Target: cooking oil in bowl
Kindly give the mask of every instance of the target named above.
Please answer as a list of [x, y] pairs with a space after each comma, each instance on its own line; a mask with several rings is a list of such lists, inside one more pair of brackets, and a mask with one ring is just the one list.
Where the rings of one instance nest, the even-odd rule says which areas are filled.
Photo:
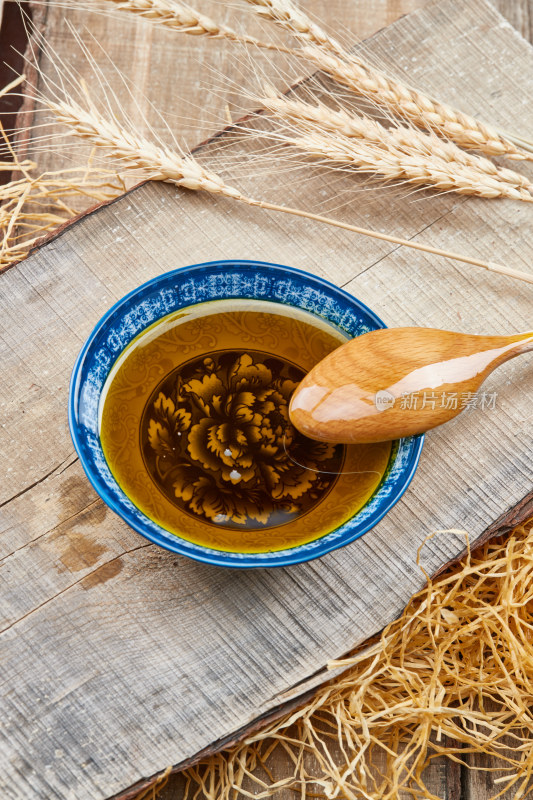
[[299, 433], [290, 423], [288, 412], [290, 398], [299, 382], [315, 364], [349, 338], [335, 326], [306, 311], [263, 300], [231, 299], [198, 304], [165, 316], [134, 339], [116, 361], [103, 388], [99, 410], [99, 435], [108, 466], [125, 494], [146, 515], [168, 531], [197, 545], [231, 552], [258, 553], [296, 547], [330, 533], [360, 510], [375, 492], [385, 474], [391, 454], [391, 442], [347, 446], [313, 441]]

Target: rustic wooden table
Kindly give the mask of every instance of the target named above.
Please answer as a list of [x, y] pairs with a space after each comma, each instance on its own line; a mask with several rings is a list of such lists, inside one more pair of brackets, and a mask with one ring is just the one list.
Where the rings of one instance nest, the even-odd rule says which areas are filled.
[[[418, 296], [412, 286], [411, 263], [404, 255], [321, 231], [311, 235], [309, 228], [297, 228], [284, 221], [277, 221], [258, 234], [256, 217], [236, 212], [228, 216], [224, 207], [203, 199], [186, 197], [175, 201], [173, 191], [164, 187], [143, 187], [121, 202], [122, 216], [114, 216], [113, 207], [88, 218], [54, 243], [44, 247], [29, 260], [22, 271], [15, 268], [6, 273], [2, 321], [11, 318], [11, 330], [6, 321], [5, 340], [24, 349], [24, 364], [10, 363], [4, 383], [8, 405], [16, 430], [20, 420], [22, 434], [25, 423], [18, 415], [16, 385], [11, 397], [8, 378], [26, 380], [43, 363], [36, 335], [39, 328], [32, 327], [34, 319], [46, 320], [50, 334], [50, 347], [55, 353], [50, 365], [58, 387], [40, 387], [38, 381], [32, 382], [33, 395], [28, 398], [26, 420], [30, 417], [28, 430], [35, 430], [46, 414], [57, 414], [61, 404], [54, 405], [56, 396], [60, 400], [65, 387], [58, 382], [66, 380], [74, 352], [90, 328], [90, 321], [97, 318], [112, 296], [120, 296], [132, 284], [138, 283], [156, 270], [168, 269], [182, 259], [203, 261], [211, 251], [203, 242], [182, 244], [194, 234], [196, 217], [206, 203], [210, 217], [210, 234], [214, 241], [226, 238], [238, 252], [242, 242], [260, 246], [273, 259], [288, 260], [323, 274], [325, 270], [316, 251], [327, 249], [331, 261], [335, 263], [335, 278], [372, 305], [392, 323], [414, 322], [402, 306], [402, 297], [412, 297], [417, 309], [425, 308], [421, 324], [434, 324], [440, 327], [459, 327], [465, 314], [472, 314], [475, 323], [488, 325], [483, 309], [473, 305], [469, 292], [475, 290], [486, 306], [493, 309], [496, 325], [506, 324], [506, 318], [514, 313], [517, 319], [527, 319], [528, 307], [519, 287], [512, 288], [497, 278], [488, 281], [476, 274], [464, 278], [449, 265], [442, 268], [443, 288], [437, 288], [433, 302], [426, 305], [424, 294], [433, 284], [422, 259], [416, 262], [420, 275]], [[128, 655], [131, 674], [118, 671], [126, 664], [117, 657], [117, 664], [109, 666], [114, 681], [123, 681], [129, 693], [127, 703], [132, 704], [134, 695], [128, 682], [132, 676], [138, 683], [146, 667], [155, 671], [148, 673], [154, 684], [159, 680], [158, 670], [164, 657], [162, 641], [156, 638], [165, 631], [156, 627], [162, 618], [173, 611], [167, 584], [174, 572], [168, 559], [153, 550], [142, 553], [143, 562], [134, 561], [137, 538], [116, 520], [104, 520], [105, 511], [89, 491], [78, 465], [72, 459], [68, 436], [61, 430], [56, 441], [50, 441], [48, 453], [43, 442], [39, 444], [42, 463], [37, 475], [33, 465], [35, 460], [29, 451], [21, 451], [5, 484], [6, 534], [14, 556], [7, 564], [14, 581], [20, 580], [28, 569], [36, 569], [31, 590], [6, 595], [6, 650], [9, 644], [9, 673], [14, 683], [18, 663], [42, 657], [42, 680], [54, 675], [56, 665], [32, 650], [47, 641], [54, 642], [61, 640], [53, 624], [72, 626], [72, 663], [85, 660], [87, 668], [83, 674], [68, 671], [67, 664], [62, 662], [61, 684], [47, 703], [46, 712], [58, 729], [64, 722], [67, 732], [55, 742], [55, 753], [64, 744], [68, 757], [63, 759], [60, 769], [51, 749], [43, 743], [34, 751], [43, 755], [42, 765], [34, 763], [34, 771], [20, 770], [16, 778], [10, 777], [8, 797], [42, 798], [55, 797], [90, 797], [87, 786], [74, 767], [81, 757], [75, 741], [69, 743], [68, 736], [76, 736], [76, 730], [70, 726], [70, 719], [77, 718], [81, 737], [86, 735], [85, 724], [78, 706], [93, 691], [96, 698], [105, 698], [105, 687], [98, 687], [98, 664], [90, 661], [90, 651], [84, 651], [80, 636], [91, 618], [103, 613], [111, 635], [120, 636], [124, 626], [112, 627], [113, 614], [124, 615], [124, 624], [134, 625], [126, 608], [111, 607], [114, 585], [118, 586], [122, 597], [127, 597], [142, 565], [148, 589], [154, 586], [152, 575], [159, 575], [155, 594], [151, 595], [151, 607], [142, 607], [142, 613], [153, 619], [154, 628], [137, 632], [131, 642], [132, 651]], [[117, 63], [130, 77], [141, 101], [147, 93], [156, 106], [180, 113], [180, 119], [188, 118], [183, 127], [186, 140], [192, 145], [206, 137], [219, 127], [227, 108], [234, 119], [241, 114], [237, 88], [241, 80], [241, 63], [235, 60], [235, 51], [230, 47], [181, 36], [178, 45], [172, 40], [172, 53], [180, 67], [173, 82], [169, 82], [164, 43], [171, 39], [163, 32], [156, 38], [149, 26], [132, 26], [124, 37], [124, 23], [101, 18], [92, 18], [91, 30]], [[387, 541], [393, 526], [408, 532], [412, 526], [419, 538], [440, 522], [450, 527], [467, 519], [479, 535], [497, 517], [516, 505], [530, 488], [530, 476], [527, 472], [527, 450], [522, 442], [516, 444], [516, 460], [523, 460], [522, 472], [515, 475], [511, 486], [503, 486], [501, 477], [485, 487], [485, 495], [490, 495], [492, 505], [488, 506], [484, 494], [456, 502], [440, 512], [447, 492], [437, 492], [432, 485], [435, 467], [443, 457], [442, 448], [451, 441], [437, 433], [416, 488], [403, 508], [366, 541], [368, 563], [376, 576], [388, 554]], [[399, 206], [384, 201], [372, 213], [384, 226], [390, 225], [397, 214], [399, 227], [408, 235], [416, 235], [431, 225], [434, 239], [446, 243], [451, 228], [439, 228], [439, 220], [445, 215], [461, 229], [463, 249], [479, 241], [481, 251], [502, 259], [508, 245], [506, 241], [492, 241], [492, 237], [482, 231], [485, 212], [497, 227], [496, 216], [474, 201], [461, 209], [447, 198], [419, 202], [414, 220], [409, 212], [402, 216]], [[340, 19], [362, 39], [391, 23], [401, 15], [426, 5], [425, 0], [402, 0], [383, 2], [332, 0], [309, 0], [307, 7], [320, 17], [336, 25]], [[343, 558], [322, 562], [315, 575], [312, 568], [300, 574], [305, 582], [302, 593], [288, 581], [274, 589], [266, 576], [242, 580], [239, 587], [241, 603], [251, 596], [283, 590], [288, 605], [304, 603], [307, 591], [320, 596], [320, 587], [325, 580], [340, 581], [344, 592], [350, 589], [350, 576], [357, 562], [344, 553]], [[288, 685], [310, 674], [321, 662], [323, 652], [335, 657], [341, 653], [334, 649], [353, 644], [353, 620], [350, 614], [339, 617], [341, 609], [337, 608], [316, 610], [317, 632], [323, 634], [319, 645], [312, 641], [301, 643], [297, 655], [301, 662], [298, 673], [291, 674]], [[435, 759], [428, 780], [436, 796], [449, 800], [485, 800], [494, 793], [492, 778], [474, 769], [469, 770]], [[124, 757], [125, 770], [114, 769], [101, 754], [101, 763], [91, 762], [84, 767], [94, 783], [94, 797], [105, 797], [104, 787], [114, 781], [114, 791], [125, 788], [125, 775], [135, 776], [136, 762], [144, 759], [141, 774], [149, 774], [147, 765], [153, 763], [154, 772], [169, 762], [156, 763], [155, 754], [162, 749], [152, 720], [144, 726], [143, 751]], [[141, 266], [135, 270], [130, 266], [135, 250], [119, 249], [117, 236], [111, 236], [117, 225], [123, 226], [131, 242], [137, 234], [159, 236], [171, 220], [173, 250], [162, 245], [153, 265], [150, 260], [152, 255], [146, 255], [146, 274]], [[28, 718], [32, 715], [30, 694], [24, 695], [23, 691], [10, 708], [9, 746], [18, 758], [42, 732], [37, 723], [25, 742], [24, 707]], [[45, 27], [47, 36], [72, 59], [80, 59], [62, 22], [63, 13], [56, 9], [45, 10], [37, 4], [34, 10], [37, 21]], [[193, 564], [180, 564], [180, 585], [175, 586], [176, 594], [188, 587], [192, 597], [197, 585], [209, 586], [216, 592], [228, 592], [231, 584], [220, 576], [196, 570]], [[533, 0], [499, 0], [494, 4], [527, 39], [532, 36]], [[470, 485], [481, 485], [484, 474], [453, 451], [448, 462], [442, 461], [443, 468], [450, 469], [459, 495], [463, 492], [462, 480]], [[480, 423], [479, 429], [471, 432], [472, 439], [464, 439], [480, 459], [484, 457], [495, 472], [495, 441], [482, 442], [488, 430]], [[526, 406], [506, 408], [506, 429], [501, 431], [501, 445], [513, 447]], [[418, 578], [412, 569], [402, 593], [379, 612], [385, 618], [398, 612], [409, 593], [409, 586], [416, 587]], [[430, 553], [430, 566], [433, 571], [460, 551], [458, 542]], [[397, 543], [403, 566], [407, 571], [417, 544], [408, 533]], [[384, 48], [382, 54], [385, 59], [387, 43], [396, 42], [399, 59], [406, 58], [400, 35], [386, 33], [375, 40], [376, 46]], [[514, 86], [524, 93], [527, 82], [520, 84], [520, 70], [510, 65], [511, 75], [501, 81], [509, 99]], [[61, 595], [65, 603], [61, 615], [54, 620], [52, 614], [36, 615], [32, 628], [33, 614]], [[130, 704], [128, 725], [139, 726], [139, 743], [143, 724], [143, 714], [163, 706], [154, 701], [136, 714]], [[206, 70], [208, 63], [218, 74], [227, 75], [229, 79], [215, 95], [206, 93], [204, 87], [213, 77], [213, 71]], [[111, 549], [108, 557], [96, 550], [94, 544], [95, 526], [101, 525]], [[522, 210], [509, 205], [502, 218], [509, 229], [525, 220]], [[182, 795], [181, 777], [175, 776], [162, 795], [162, 800], [176, 800]], [[513, 42], [512, 35], [507, 32], [505, 42], [508, 54], [515, 54], [517, 59], [527, 59], [527, 53]], [[464, 6], [465, 35], [470, 35], [469, 27], [475, 29], [477, 0], [468, 11]], [[445, 282], [453, 279], [458, 281], [457, 302], [451, 307]], [[147, 663], [140, 664], [152, 635], [160, 648], [152, 653]], [[490, 84], [479, 80], [479, 102], [488, 102]], [[419, 75], [431, 85], [443, 64], [436, 64], [434, 74], [430, 68]], [[163, 728], [175, 736], [176, 719], [165, 713]], [[46, 155], [40, 160], [44, 167], [52, 169], [58, 166], [57, 156]], [[436, 53], [435, 32], [426, 29], [428, 52]], [[50, 570], [60, 561], [60, 574], [53, 586], [47, 583]], [[191, 729], [183, 738], [205, 743], [205, 730], [201, 735]], [[47, 769], [56, 770], [67, 787], [70, 775], [71, 785], [63, 791]], [[512, 116], [514, 102], [501, 100], [502, 114]], [[106, 572], [108, 565], [118, 561], [123, 569], [120, 576]], [[489, 40], [498, 24], [487, 17], [485, 31]], [[257, 704], [264, 709], [272, 708], [271, 698], [258, 695]], [[455, 81], [461, 82], [461, 71], [455, 63], [448, 67]], [[130, 595], [135, 603], [144, 603], [142, 579], [138, 593]], [[117, 731], [122, 735], [127, 730], [117, 707]], [[518, 244], [512, 251], [513, 258], [528, 257], [528, 250], [521, 251]], [[357, 587], [352, 586], [350, 596], [354, 609], [358, 603]], [[96, 716], [91, 735], [97, 735], [96, 715], [105, 709], [93, 707], [90, 711]], [[18, 308], [25, 309], [18, 320], [13, 311], [14, 298], [18, 298]], [[357, 634], [363, 637], [372, 631], [370, 622], [366, 628], [362, 623]], [[67, 334], [73, 339], [66, 354], [61, 348]], [[230, 715], [225, 724], [228, 732], [236, 719], [246, 718]], [[107, 269], [105, 262], [106, 254], [114, 261], [114, 269]], [[508, 368], [508, 381], [518, 375], [517, 369]], [[120, 657], [128, 650], [130, 643], [124, 638]], [[458, 34], [448, 20], [447, 36]], [[145, 634], [144, 645], [135, 653], [135, 642], [140, 641]], [[336, 614], [337, 622], [328, 629], [328, 620]], [[95, 583], [87, 580], [89, 574], [102, 578]], [[465, 427], [459, 427], [457, 436], [468, 435]], [[218, 15], [227, 13], [221, 5], [215, 5]], [[91, 752], [86, 740], [83, 751], [87, 757]], [[174, 98], [179, 88], [180, 105], [178, 109]], [[473, 768], [483, 762], [472, 758], [470, 763]], [[294, 796], [289, 792], [278, 796], [284, 800]], [[366, 273], [365, 282], [357, 280], [362, 271]], [[282, 684], [275, 689], [275, 697], [282, 693]], [[99, 784], [99, 771], [102, 767], [105, 776]], [[387, 295], [382, 297], [383, 285], [389, 286]], [[427, 513], [426, 504], [433, 507], [433, 516]], [[279, 663], [274, 662], [267, 669], [279, 669]], [[76, 794], [75, 781], [80, 781], [80, 793]], [[10, 456], [7, 447], [2, 452], [7, 461]], [[209, 604], [209, 596], [201, 596], [201, 602]], [[443, 52], [449, 52], [449, 42], [444, 42]], [[408, 37], [410, 30], [408, 24], [402, 35]], [[26, 691], [31, 682], [29, 678], [23, 683]], [[83, 18], [79, 13], [75, 20], [81, 25]], [[507, 525], [513, 514], [499, 523]], [[94, 739], [94, 750], [99, 752], [99, 743]], [[142, 687], [135, 685], [135, 691], [142, 695]], [[35, 632], [39, 625], [43, 626], [40, 636]], [[136, 738], [132, 728], [126, 735]], [[339, 626], [343, 627], [342, 636], [337, 636]], [[83, 550], [79, 541], [85, 541], [87, 547]], [[146, 739], [147, 730], [152, 736], [151, 742]], [[281, 774], [284, 765], [280, 761], [278, 767]], [[285, 657], [281, 642], [279, 654]], [[72, 263], [76, 263], [76, 273], [72, 272]], [[93, 593], [84, 590], [97, 587]], [[167, 666], [170, 671], [173, 667], [170, 660]], [[503, 310], [495, 313], [498, 304]], [[16, 714], [23, 714], [18, 723]], [[77, 310], [76, 302], [84, 306]], [[346, 254], [348, 241], [351, 251]], [[192, 624], [192, 616], [185, 621]], [[50, 393], [50, 402], [44, 395]]]

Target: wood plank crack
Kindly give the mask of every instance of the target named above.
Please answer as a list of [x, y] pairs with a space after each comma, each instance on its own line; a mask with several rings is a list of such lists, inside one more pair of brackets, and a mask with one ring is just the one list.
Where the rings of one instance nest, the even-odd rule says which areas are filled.
[[90, 582], [90, 578], [95, 575], [104, 568], [115, 563], [128, 554], [153, 546], [151, 543], [145, 543], [126, 551], [103, 563], [98, 565], [95, 569], [91, 570], [80, 578], [73, 582], [51, 597], [2, 629], [0, 631], [0, 636], [4, 634], [43, 608], [56, 600], [74, 587], [86, 581]]
[[[40, 478], [24, 488], [0, 504], [0, 509], [22, 496], [52, 476], [58, 470], [59, 470], [72, 455], [71, 453], [69, 456]], [[72, 464], [69, 464], [64, 468], [66, 469]], [[76, 457], [72, 463], [73, 464], [77, 459]]]
[[[426, 231], [452, 213], [460, 206], [470, 199], [466, 197], [458, 201], [451, 207], [412, 235], [405, 237], [407, 241], [413, 241]], [[396, 245], [387, 252], [378, 258], [359, 272], [340, 285], [340, 288], [344, 288], [353, 281], [358, 279], [364, 274], [381, 262], [388, 258], [403, 247], [403, 245]]]

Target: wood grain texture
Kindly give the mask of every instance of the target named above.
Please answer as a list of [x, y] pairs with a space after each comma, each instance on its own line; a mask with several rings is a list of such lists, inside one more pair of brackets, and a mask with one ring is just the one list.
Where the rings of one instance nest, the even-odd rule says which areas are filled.
[[[1, 364], [0, 399], [4, 420], [0, 442], [4, 481], [0, 488], [2, 565], [0, 571], [2, 609], [0, 761], [4, 795], [11, 800], [105, 798], [243, 728], [326, 678], [321, 668], [393, 619], [424, 580], [415, 563], [417, 549], [434, 528], [465, 527], [475, 539], [530, 492], [532, 443], [529, 420], [533, 375], [524, 358], [501, 367], [491, 380], [491, 390], [498, 392], [497, 413], [466, 414], [430, 436], [413, 486], [392, 513], [360, 541], [317, 562], [281, 570], [239, 573], [208, 568], [157, 549], [128, 529], [92, 492], [75, 457], [66, 426], [66, 396], [72, 361], [92, 326], [113, 301], [149, 277], [177, 266], [217, 258], [260, 258], [299, 266], [345, 286], [392, 325], [422, 325], [485, 333], [531, 328], [531, 297], [527, 286], [315, 225], [156, 185], [145, 185], [72, 225], [22, 263], [0, 276]], [[533, 126], [533, 113], [525, 101], [533, 58], [531, 48], [481, 0], [466, 4], [445, 0], [396, 23], [373, 38], [372, 50], [444, 99], [463, 103], [485, 117], [526, 132]], [[365, 204], [358, 193], [354, 204], [337, 210], [340, 216], [529, 269], [532, 252], [530, 210], [507, 202], [418, 197], [414, 202], [384, 194]], [[330, 176], [316, 171], [304, 185], [280, 185], [276, 178], [249, 178], [250, 189], [288, 202], [338, 204], [339, 193], [351, 191], [348, 179], [331, 186]], [[424, 567], [432, 573], [463, 550], [464, 538], [449, 533], [436, 538], [424, 549]], [[203, 150], [216, 159], [219, 139]], [[444, 56], [449, 70], [444, 78], [440, 66]]]

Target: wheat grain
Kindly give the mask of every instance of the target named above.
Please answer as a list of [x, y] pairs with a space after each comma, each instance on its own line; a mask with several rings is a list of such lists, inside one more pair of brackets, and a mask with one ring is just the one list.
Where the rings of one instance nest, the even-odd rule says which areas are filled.
[[320, 26], [314, 22], [290, 0], [245, 0], [254, 6], [257, 14], [263, 18], [273, 21], [301, 41], [306, 43], [315, 44], [341, 56], [345, 53], [344, 47]]
[[528, 201], [533, 185], [526, 177], [512, 170], [498, 167], [489, 159], [463, 150], [452, 142], [443, 140], [433, 134], [424, 133], [412, 127], [398, 126], [386, 128], [377, 121], [363, 115], [359, 115], [341, 108], [334, 110], [319, 101], [312, 103], [277, 96], [273, 90], [267, 87], [265, 94], [258, 100], [276, 118], [286, 122], [307, 133], [327, 133], [330, 137], [338, 136], [344, 150], [349, 149], [348, 139], [360, 140], [367, 145], [387, 152], [396, 158], [417, 159], [435, 172], [447, 172], [453, 182], [453, 176], [460, 176], [461, 185], [470, 182], [472, 186], [485, 185], [491, 192], [482, 196], [505, 196]]
[[466, 148], [480, 150], [488, 155], [504, 155], [512, 159], [533, 160], [533, 156], [506, 138], [493, 127], [434, 99], [396, 79], [389, 76], [361, 58], [350, 52], [315, 23], [290, 0], [247, 0], [262, 17], [266, 17], [282, 27], [304, 44], [300, 52], [319, 68], [328, 74], [337, 82], [358, 94], [370, 99], [381, 107], [385, 107], [400, 117], [424, 129], [430, 129]]
[[480, 259], [449, 252], [418, 242], [363, 228], [296, 208], [292, 208], [248, 197], [226, 183], [222, 177], [206, 169], [191, 155], [183, 155], [160, 146], [142, 136], [133, 130], [122, 129], [115, 120], [111, 120], [102, 116], [91, 101], [86, 87], [82, 86], [88, 105], [86, 109], [76, 102], [54, 99], [40, 98], [53, 113], [57, 121], [67, 125], [70, 131], [83, 139], [87, 139], [120, 163], [122, 172], [131, 170], [148, 180], [163, 180], [184, 188], [204, 191], [225, 196], [252, 206], [296, 216], [327, 224], [363, 235], [481, 267], [487, 270], [528, 282], [533, 284], [533, 275]]

